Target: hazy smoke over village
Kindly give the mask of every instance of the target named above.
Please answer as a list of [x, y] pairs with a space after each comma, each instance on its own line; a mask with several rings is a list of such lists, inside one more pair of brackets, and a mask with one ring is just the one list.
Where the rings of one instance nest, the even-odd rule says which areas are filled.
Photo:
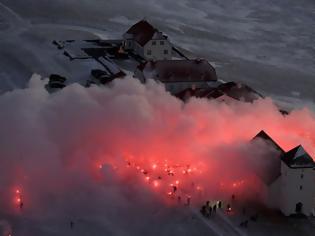
[[[81, 219], [89, 216], [96, 220], [106, 215], [107, 223], [98, 225], [112, 235], [123, 235], [127, 232], [143, 233], [139, 219], [148, 212], [160, 212], [155, 218], [148, 217], [146, 221], [166, 224], [168, 219], [158, 206], [165, 205], [173, 206], [166, 196], [171, 181], [184, 185], [183, 202], [189, 194], [193, 203], [198, 202], [198, 197], [206, 193], [217, 198], [223, 198], [236, 191], [247, 192], [246, 196], [261, 194], [259, 184], [256, 179], [257, 168], [261, 173], [268, 164], [264, 157], [270, 150], [261, 142], [249, 142], [259, 131], [264, 130], [286, 151], [300, 144], [314, 157], [315, 123], [314, 114], [306, 109], [294, 111], [284, 117], [270, 99], [256, 101], [252, 104], [244, 103], [237, 103], [230, 105], [204, 99], [192, 99], [185, 104], [165, 91], [163, 86], [157, 86], [154, 81], [144, 85], [134, 79], [116, 80], [110, 88], [93, 86], [87, 89], [75, 83], [56, 93], [50, 94], [43, 88], [46, 81], [40, 80], [40, 76], [33, 76], [27, 88], [5, 93], [0, 98], [0, 169], [1, 173], [0, 186], [1, 199], [0, 204], [2, 217], [13, 214], [22, 214], [26, 221], [32, 221]], [[167, 165], [181, 168], [175, 177], [157, 178]], [[22, 213], [17, 207], [16, 190], [20, 190], [24, 205]], [[126, 211], [126, 220], [118, 222], [118, 211]], [[149, 180], [145, 179], [144, 171], [156, 174]], [[7, 221], [0, 221], [1, 225], [6, 228], [10, 227]], [[118, 223], [121, 227], [110, 227]], [[134, 210], [138, 212], [137, 216], [133, 215]], [[145, 207], [138, 207], [140, 203]]]

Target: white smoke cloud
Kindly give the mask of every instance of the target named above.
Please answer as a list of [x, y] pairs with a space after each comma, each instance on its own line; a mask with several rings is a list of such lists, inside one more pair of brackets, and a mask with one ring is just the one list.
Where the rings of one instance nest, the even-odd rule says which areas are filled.
[[[310, 153], [314, 153], [313, 143], [315, 130], [314, 115], [307, 110], [294, 111], [287, 118], [281, 115], [270, 99], [256, 101], [253, 105], [242, 103], [231, 105], [200, 99], [193, 99], [186, 104], [168, 94], [162, 86], [152, 82], [144, 85], [131, 78], [116, 81], [109, 87], [96, 87], [86, 88], [73, 84], [54, 94], [49, 94], [44, 88], [45, 81], [35, 74], [30, 81], [28, 88], [5, 93], [0, 98], [0, 219], [7, 219], [16, 235], [68, 235], [70, 229], [69, 222], [74, 220], [74, 229], [77, 235], [97, 235], [101, 232], [110, 235], [131, 235], [148, 234], [153, 235], [178, 234], [183, 230], [190, 236], [207, 230], [201, 227], [197, 233], [191, 222], [183, 224], [171, 222], [173, 218], [180, 219], [188, 214], [184, 207], [177, 208], [165, 200], [168, 182], [179, 178], [183, 202], [188, 193], [193, 196], [193, 204], [211, 197], [221, 198], [230, 194], [236, 190], [229, 188], [232, 182], [251, 178], [255, 181], [255, 172], [263, 166], [256, 163], [264, 163], [258, 158], [269, 152], [268, 148], [247, 142], [261, 130], [265, 129], [286, 150], [302, 142]], [[146, 183], [143, 175], [132, 166], [128, 168], [127, 161], [146, 169], [152, 178], [162, 174], [162, 164], [167, 160], [169, 164], [196, 167], [195, 174], [187, 177], [178, 172], [174, 178], [167, 176], [158, 182], [160, 186], [153, 188], [155, 182]], [[202, 193], [198, 195], [191, 191], [191, 183], [201, 188]], [[21, 211], [16, 198], [21, 198], [24, 204]], [[246, 188], [256, 187], [257, 183], [247, 182]], [[153, 171], [150, 166], [155, 163], [161, 169]], [[17, 194], [17, 188], [21, 193]]]

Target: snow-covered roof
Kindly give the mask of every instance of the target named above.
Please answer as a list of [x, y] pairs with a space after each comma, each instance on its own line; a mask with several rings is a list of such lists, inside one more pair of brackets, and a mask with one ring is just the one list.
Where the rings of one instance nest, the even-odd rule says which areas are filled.
[[224, 94], [239, 101], [248, 102], [252, 102], [260, 98], [264, 97], [261, 95], [253, 89], [246, 85], [241, 83], [232, 82], [228, 82], [218, 86], [217, 91], [214, 91], [213, 94], [209, 94], [209, 96], [213, 96], [213, 98], [215, 98], [219, 97]]
[[128, 29], [124, 36], [125, 39], [133, 39], [137, 42], [142, 46], [143, 46], [148, 42], [153, 39], [167, 39], [167, 37], [161, 32], [145, 20], [141, 20]]
[[312, 158], [305, 150], [301, 145], [298, 146], [285, 153], [281, 158], [282, 161], [286, 163], [289, 167], [294, 168], [314, 168], [315, 166], [314, 160]]
[[215, 69], [206, 60], [200, 59], [195, 60], [170, 60], [150, 61], [139, 65], [138, 69], [142, 71], [145, 78], [148, 79], [155, 79], [160, 81], [164, 83], [177, 82], [201, 82], [199, 81], [208, 82], [217, 81], [217, 77]]
[[203, 88], [192, 90], [193, 89], [188, 89], [178, 94], [177, 93], [177, 97], [182, 98], [181, 99], [194, 96], [195, 97], [214, 99], [220, 98], [226, 96], [235, 100], [245, 102], [252, 102], [260, 98], [264, 97], [248, 86], [246, 85], [234, 82], [228, 82], [226, 83], [219, 83], [215, 85], [217, 86], [209, 86], [209, 88]]

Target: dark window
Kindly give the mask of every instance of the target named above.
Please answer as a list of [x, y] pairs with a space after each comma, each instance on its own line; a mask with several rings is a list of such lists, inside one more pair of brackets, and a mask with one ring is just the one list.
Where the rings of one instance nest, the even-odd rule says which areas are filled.
[[152, 41], [152, 45], [156, 45], [156, 41]]
[[168, 54], [168, 50], [164, 50], [164, 54]]
[[160, 45], [164, 45], [164, 41], [160, 41]]
[[305, 178], [304, 177], [304, 174], [301, 174], [301, 179]]
[[131, 42], [129, 40], [128, 44], [130, 48], [131, 45]]
[[302, 184], [301, 186], [300, 184], [300, 190], [304, 189], [303, 188]]
[[147, 55], [152, 55], [152, 51], [151, 50], [147, 50]]

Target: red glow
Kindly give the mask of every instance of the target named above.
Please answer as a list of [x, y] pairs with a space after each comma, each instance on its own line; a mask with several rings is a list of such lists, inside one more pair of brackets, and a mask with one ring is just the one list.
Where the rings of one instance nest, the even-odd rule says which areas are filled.
[[159, 185], [159, 183], [156, 179], [153, 183], [154, 187], [158, 187]]

